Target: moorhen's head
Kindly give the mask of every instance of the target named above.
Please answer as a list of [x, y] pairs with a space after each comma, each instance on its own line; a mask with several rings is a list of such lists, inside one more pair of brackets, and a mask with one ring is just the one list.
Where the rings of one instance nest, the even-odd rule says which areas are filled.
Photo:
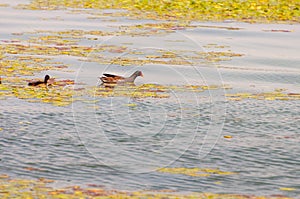
[[48, 75], [46, 75], [44, 81], [46, 84], [47, 82], [50, 78], [50, 76]]
[[139, 76], [143, 77], [143, 73], [140, 71], [136, 71], [134, 74], [137, 76]]

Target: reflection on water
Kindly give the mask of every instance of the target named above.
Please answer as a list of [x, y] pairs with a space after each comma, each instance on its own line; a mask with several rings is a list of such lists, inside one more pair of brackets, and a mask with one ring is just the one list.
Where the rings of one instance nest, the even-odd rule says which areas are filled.
[[[174, 43], [174, 48], [205, 50], [200, 45], [215, 43], [230, 46], [232, 50], [246, 55], [218, 65], [199, 65], [171, 66], [147, 64], [139, 67], [146, 77], [135, 82], [139, 85], [145, 83], [156, 83], [164, 85], [186, 85], [191, 84], [212, 85], [230, 84], [234, 89], [228, 91], [219, 89], [200, 92], [169, 90], [170, 98], [147, 98], [143, 99], [123, 97], [98, 97], [95, 103], [76, 102], [69, 107], [54, 107], [48, 104], [30, 103], [12, 98], [1, 100], [0, 125], [2, 129], [0, 136], [1, 162], [0, 172], [16, 177], [44, 177], [57, 180], [62, 184], [84, 184], [89, 183], [104, 184], [108, 187], [123, 189], [174, 189], [180, 191], [188, 191], [263, 194], [284, 194], [292, 196], [299, 194], [300, 187], [298, 181], [300, 161], [299, 152], [300, 128], [299, 101], [271, 101], [259, 100], [225, 101], [224, 92], [272, 91], [276, 88], [285, 88], [293, 92], [299, 92], [300, 81], [299, 76], [299, 56], [295, 56], [299, 51], [299, 25], [271, 25], [277, 28], [291, 28], [296, 31], [289, 33], [269, 33], [260, 31], [265, 25], [237, 24], [230, 25], [245, 28], [238, 31], [207, 29], [186, 30], [172, 36], [142, 37], [133, 37], [128, 41], [128, 37], [103, 38], [102, 42], [118, 44], [132, 41], [134, 47], [146, 53], [167, 46], [171, 49], [173, 44], [165, 41], [175, 36], [188, 42]], [[56, 11], [65, 21], [53, 22], [53, 28], [36, 16], [41, 11], [17, 11], [25, 14], [20, 16], [9, 15], [10, 26], [5, 22], [7, 34], [0, 39], [13, 38], [9, 33], [21, 30], [74, 28], [75, 29], [100, 29], [109, 25], [89, 20], [85, 16], [68, 14], [62, 11]], [[61, 61], [72, 64], [73, 73], [49, 72], [59, 76], [75, 79], [88, 85], [95, 85], [98, 77], [105, 71], [121, 73], [129, 73], [137, 68], [130, 66], [124, 67], [80, 61], [72, 57], [62, 57]], [[183, 167], [218, 168], [225, 171], [237, 172], [237, 175], [201, 177], [169, 174], [156, 172], [157, 167]], [[281, 192], [279, 187], [294, 187], [296, 191], [285, 193]], [[116, 26], [122, 23], [137, 23], [136, 20], [115, 21]], [[10, 10], [16, 11], [11, 8], [0, 8], [2, 17]], [[25, 169], [29, 167], [38, 168], [32, 172]], [[231, 135], [232, 139], [224, 139], [223, 135]], [[47, 15], [52, 15], [51, 11], [42, 11]], [[23, 26], [26, 21], [32, 22], [27, 26]]]

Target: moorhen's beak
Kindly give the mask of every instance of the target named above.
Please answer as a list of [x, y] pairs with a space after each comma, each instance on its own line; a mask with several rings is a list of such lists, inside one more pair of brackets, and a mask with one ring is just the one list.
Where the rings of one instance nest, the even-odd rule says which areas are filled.
[[143, 77], [144, 77], [143, 74], [142, 72], [140, 76]]

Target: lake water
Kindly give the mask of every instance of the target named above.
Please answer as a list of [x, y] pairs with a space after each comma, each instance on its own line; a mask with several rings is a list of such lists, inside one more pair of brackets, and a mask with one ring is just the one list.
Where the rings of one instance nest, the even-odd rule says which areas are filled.
[[[0, 133], [0, 172], [18, 178], [34, 178], [43, 177], [57, 180], [54, 186], [75, 185], [85, 185], [89, 183], [102, 184], [109, 188], [124, 190], [148, 190], [171, 189], [181, 192], [195, 192], [231, 193], [264, 195], [281, 194], [296, 198], [300, 193], [299, 177], [300, 173], [300, 130], [299, 100], [267, 100], [247, 99], [239, 101], [230, 101], [225, 98], [225, 93], [254, 93], [271, 92], [277, 89], [285, 89], [290, 93], [300, 93], [300, 24], [248, 24], [235, 22], [211, 23], [193, 23], [195, 28], [188, 28], [167, 34], [148, 36], [102, 36], [97, 41], [82, 39], [79, 44], [92, 46], [103, 44], [123, 46], [127, 44], [131, 51], [152, 55], [161, 50], [180, 52], [191, 51], [207, 52], [211, 49], [204, 46], [224, 46], [232, 52], [243, 54], [228, 61], [197, 64], [192, 60], [186, 65], [147, 64], [132, 66], [125, 66], [102, 64], [80, 60], [73, 56], [58, 56], [54, 59], [69, 64], [72, 72], [49, 71], [36, 74], [37, 78], [49, 74], [60, 78], [71, 79], [89, 86], [97, 86], [99, 76], [104, 72], [127, 75], [138, 69], [144, 72], [144, 78], [137, 77], [136, 85], [151, 83], [170, 86], [168, 92], [169, 98], [94, 97], [95, 103], [74, 102], [71, 106], [59, 107], [42, 103], [30, 103], [20, 99], [10, 98], [1, 101], [0, 126], [3, 130]], [[28, 35], [15, 35], [11, 33], [31, 32], [38, 30], [56, 31], [61, 30], [98, 30], [117, 31], [121, 25], [156, 23], [150, 20], [129, 19], [122, 17], [108, 17], [89, 19], [89, 14], [75, 14], [68, 11], [37, 11], [14, 9], [11, 2], [9, 7], [0, 7], [0, 40], [25, 39]], [[161, 173], [155, 170], [162, 167], [209, 168], [238, 173], [233, 175], [212, 175], [208, 177], [195, 177], [178, 174]], [[172, 90], [170, 85], [182, 86], [191, 85], [229, 85], [232, 89], [219, 89], [200, 92]], [[282, 191], [282, 187], [294, 188], [294, 191]], [[121, 53], [113, 56], [126, 57], [129, 53]], [[232, 30], [219, 27], [235, 27], [241, 30]], [[39, 168], [35, 171], [27, 171], [27, 167]], [[233, 137], [226, 140], [225, 135], [229, 135]], [[288, 30], [289, 32], [271, 30]]]

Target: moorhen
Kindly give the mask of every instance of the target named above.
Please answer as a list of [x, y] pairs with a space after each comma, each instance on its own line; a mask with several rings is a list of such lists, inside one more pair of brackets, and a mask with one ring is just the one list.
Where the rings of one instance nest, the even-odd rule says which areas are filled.
[[43, 84], [47, 85], [47, 81], [51, 78], [50, 77], [49, 75], [46, 75], [44, 79], [44, 81], [36, 81], [30, 82], [29, 81], [28, 86], [37, 86], [41, 84]]
[[104, 85], [110, 85], [119, 84], [134, 83], [135, 79], [139, 76], [143, 77], [143, 75], [141, 71], [136, 71], [129, 77], [124, 77], [116, 75], [110, 74], [105, 73], [100, 79]]

